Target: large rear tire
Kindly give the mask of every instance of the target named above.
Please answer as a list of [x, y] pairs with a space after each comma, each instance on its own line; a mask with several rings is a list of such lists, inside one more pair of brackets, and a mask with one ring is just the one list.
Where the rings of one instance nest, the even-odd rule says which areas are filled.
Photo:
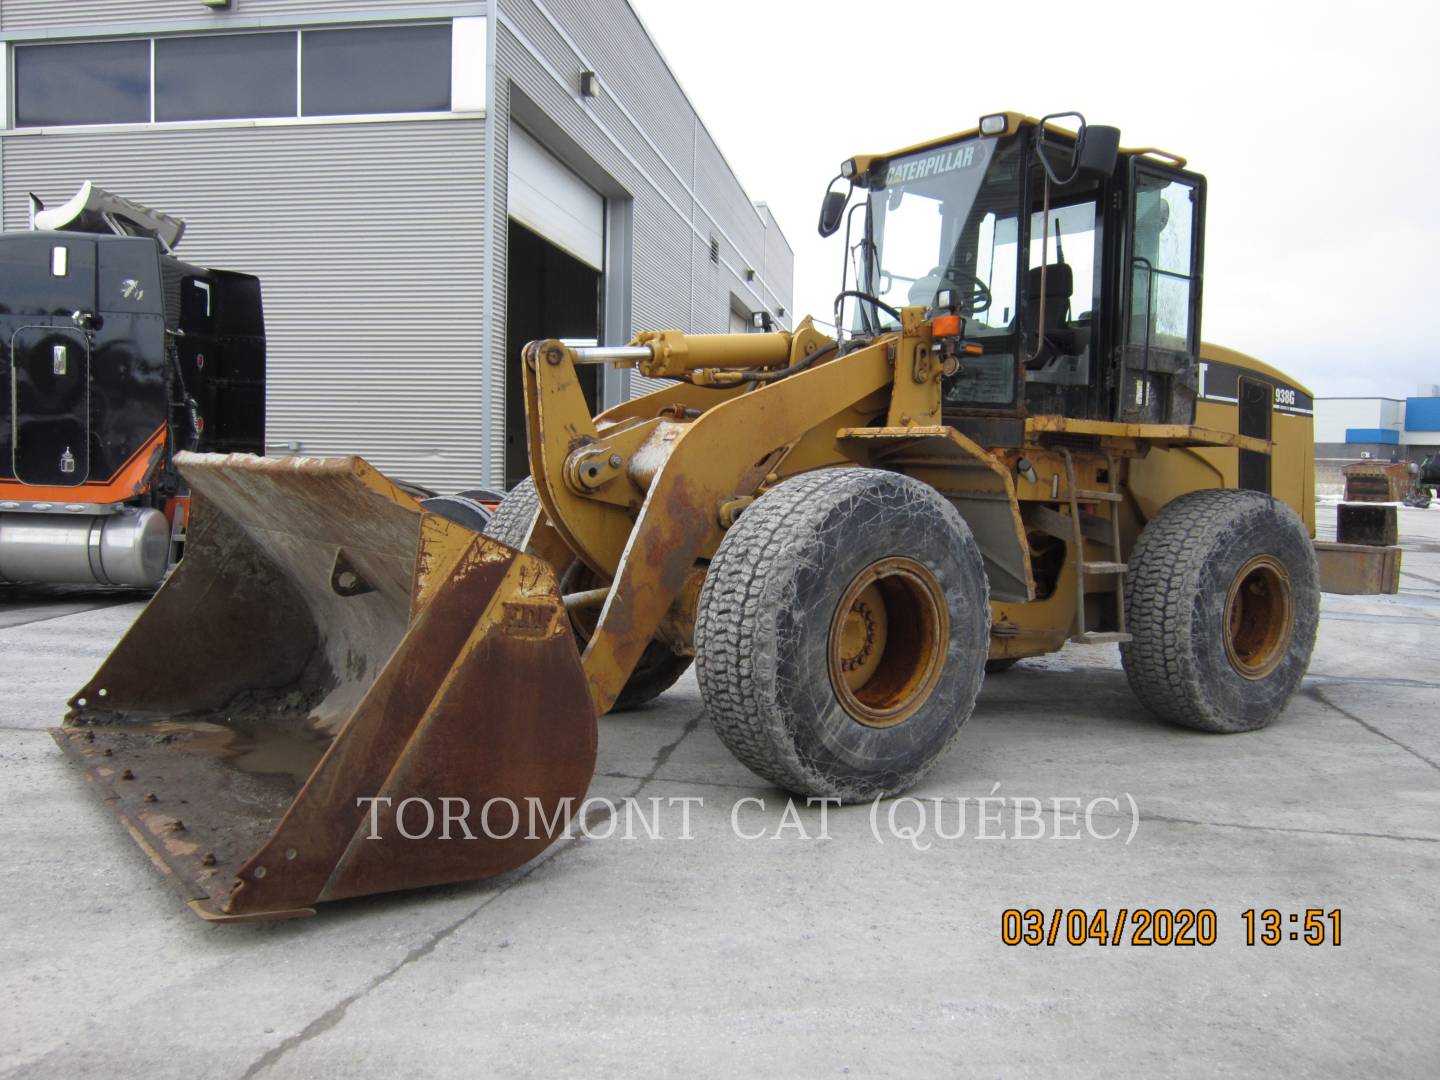
[[787, 481], [752, 504], [730, 529], [709, 566], [696, 623], [697, 676], [707, 713], [721, 739], [740, 761], [766, 780], [798, 794], [861, 801], [904, 791], [913, 785], [944, 751], [974, 709], [989, 643], [988, 583], [978, 547], [958, 511], [931, 487], [902, 475], [873, 469], [841, 468], [806, 474]]
[[1134, 639], [1121, 645], [1122, 660], [1133, 692], [1158, 716], [1173, 723], [1219, 734], [1248, 731], [1266, 726], [1286, 707], [1308, 669], [1318, 623], [1318, 571], [1311, 541], [1299, 517], [1285, 504], [1262, 493], [1227, 488], [1192, 492], [1170, 502], [1146, 525], [1130, 557], [1126, 583], [1126, 627]]
[[[693, 658], [676, 653], [659, 640], [651, 640], [611, 708], [612, 712], [631, 710], [649, 702], [669, 689], [690, 666]], [[541, 509], [533, 478], [527, 476], [504, 496], [485, 529], [485, 534], [510, 546], [523, 549], [531, 534], [533, 525]], [[594, 585], [579, 582], [581, 565], [576, 563], [567, 568], [557, 568], [561, 573], [561, 591], [579, 591]], [[582, 652], [594, 628], [572, 617], [572, 627]]]

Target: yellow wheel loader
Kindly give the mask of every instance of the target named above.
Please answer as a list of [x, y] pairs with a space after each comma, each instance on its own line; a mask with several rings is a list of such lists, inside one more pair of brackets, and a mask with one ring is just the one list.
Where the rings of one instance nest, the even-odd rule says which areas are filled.
[[[420, 506], [359, 460], [187, 455], [180, 461], [195, 500], [187, 557], [73, 705], [57, 736], [136, 837], [206, 919], [280, 918], [310, 913], [319, 901], [500, 873], [530, 860], [562, 831], [594, 768], [597, 716], [659, 695], [693, 662], [707, 713], [724, 743], [760, 777], [792, 792], [853, 802], [904, 792], [944, 753], [971, 712], [985, 673], [1072, 643], [1118, 642], [1130, 685], [1160, 719], [1213, 732], [1243, 732], [1274, 720], [1302, 680], [1316, 633], [1318, 588], [1313, 536], [1311, 395], [1258, 360], [1199, 342], [1206, 181], [1166, 151], [1120, 148], [1118, 132], [1069, 113], [1036, 120], [1012, 113], [985, 115], [974, 129], [894, 152], [849, 159], [822, 202], [821, 234], [846, 233], [836, 337], [803, 320], [793, 331], [724, 335], [647, 331], [622, 348], [531, 342], [521, 356], [532, 479], [512, 490], [482, 535]], [[576, 372], [592, 363], [629, 366], [671, 385], [591, 417]]]

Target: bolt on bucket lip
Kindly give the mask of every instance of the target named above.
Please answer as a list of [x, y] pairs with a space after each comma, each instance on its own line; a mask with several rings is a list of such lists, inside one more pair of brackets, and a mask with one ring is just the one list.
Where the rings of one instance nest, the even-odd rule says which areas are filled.
[[[267, 842], [328, 745], [327, 738], [289, 738], [277, 731], [267, 740], [211, 721], [160, 721], [88, 725], [51, 729], [56, 743], [83, 768], [85, 776], [138, 844], [181, 891], [194, 911], [208, 920], [244, 918], [288, 918], [313, 914], [313, 907], [228, 916], [224, 910], [241, 866]], [[234, 758], [275, 752], [282, 741], [294, 744], [289, 753], [297, 770], [310, 760], [303, 776], [267, 771], [264, 761], [253, 762], [251, 770], [234, 765]], [[215, 792], [238, 786], [244, 788], [221, 801]]]

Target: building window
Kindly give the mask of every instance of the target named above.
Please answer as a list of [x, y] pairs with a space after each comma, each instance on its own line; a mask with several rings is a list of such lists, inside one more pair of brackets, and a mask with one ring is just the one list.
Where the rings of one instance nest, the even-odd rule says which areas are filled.
[[296, 85], [295, 36], [292, 32], [156, 39], [155, 46], [155, 120], [173, 121], [294, 116], [296, 112]]
[[26, 126], [123, 123], [142, 123], [150, 121], [150, 40], [121, 41], [29, 46], [17, 46], [14, 51], [16, 124]]
[[308, 116], [440, 111], [450, 109], [451, 75], [451, 27], [447, 25], [375, 29], [371, 28], [303, 31], [302, 36], [302, 114]]
[[116, 41], [14, 46], [15, 124], [20, 127], [310, 117], [451, 111], [452, 23], [436, 24], [162, 37]]

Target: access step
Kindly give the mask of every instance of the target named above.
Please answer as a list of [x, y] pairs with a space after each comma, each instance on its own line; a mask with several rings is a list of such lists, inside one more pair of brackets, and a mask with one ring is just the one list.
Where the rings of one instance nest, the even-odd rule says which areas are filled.
[[1074, 493], [1075, 501], [1080, 502], [1092, 502], [1096, 501], [1111, 502], [1121, 502], [1125, 499], [1121, 493], [1108, 491], [1083, 489], [1077, 488]]
[[1122, 574], [1128, 571], [1128, 564], [1122, 562], [1104, 561], [1086, 561], [1081, 564], [1083, 573], [1088, 575]]

